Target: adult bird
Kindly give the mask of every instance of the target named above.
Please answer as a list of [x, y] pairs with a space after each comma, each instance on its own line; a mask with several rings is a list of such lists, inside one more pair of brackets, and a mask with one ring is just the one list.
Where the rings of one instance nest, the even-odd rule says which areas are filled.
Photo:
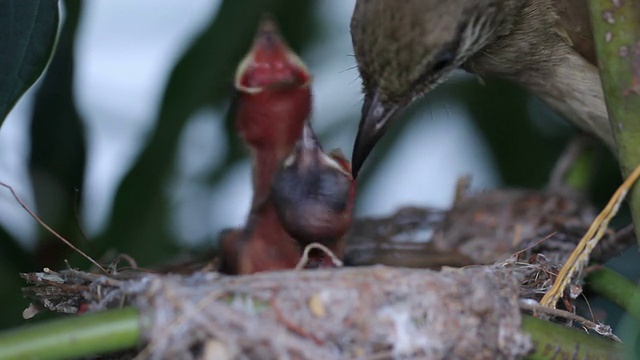
[[587, 0], [357, 0], [351, 22], [352, 41], [365, 96], [359, 128], [352, 155], [353, 174], [356, 176], [364, 161], [387, 128], [407, 106], [445, 80], [456, 69], [460, 68], [477, 75], [493, 75], [508, 79], [527, 89], [580, 128], [597, 136], [611, 148], [615, 148], [595, 59]]

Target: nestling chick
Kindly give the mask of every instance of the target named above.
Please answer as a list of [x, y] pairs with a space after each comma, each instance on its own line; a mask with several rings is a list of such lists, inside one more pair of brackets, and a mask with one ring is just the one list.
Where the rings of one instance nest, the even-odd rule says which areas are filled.
[[304, 127], [302, 138], [298, 142], [294, 151], [285, 161], [273, 179], [271, 197], [284, 229], [303, 247], [313, 242], [317, 242], [326, 246], [340, 258], [342, 254], [342, 238], [351, 225], [353, 211], [355, 200], [355, 182], [350, 173], [350, 166], [344, 157], [338, 153], [325, 154], [309, 124]]
[[300, 259], [300, 250], [298, 244], [282, 227], [269, 194], [272, 178], [285, 157], [292, 152], [311, 111], [311, 76], [301, 59], [288, 48], [278, 33], [274, 22], [266, 17], [260, 24], [251, 50], [238, 66], [235, 79], [236, 96], [233, 105], [237, 132], [251, 151], [253, 192], [252, 206], [245, 227], [240, 230], [232, 230], [221, 235], [220, 244], [222, 258], [221, 271], [232, 274], [248, 274], [262, 271], [294, 268]]
[[286, 44], [279, 34], [274, 22], [269, 18], [264, 18], [259, 27], [252, 49], [239, 65], [235, 77], [236, 94], [233, 106], [237, 130], [252, 152], [254, 196], [253, 207], [258, 206], [259, 202], [264, 201], [268, 193], [272, 177], [282, 160], [291, 153], [296, 142], [301, 136], [303, 127], [311, 112], [311, 92], [310, 85], [312, 78], [304, 63]]
[[297, 243], [287, 233], [283, 228], [272, 201], [266, 201], [265, 207], [256, 212], [251, 214], [248, 222], [239, 240], [241, 244], [239, 258], [238, 274], [248, 274], [265, 271], [270, 271], [295, 268], [301, 257], [301, 250]]
[[352, 156], [353, 173], [355, 177], [368, 155], [389, 125], [409, 104], [447, 79], [454, 70], [460, 68], [479, 75], [490, 74], [506, 78], [530, 90], [549, 105], [581, 128], [596, 135], [614, 149], [614, 144], [597, 69], [594, 60], [587, 4], [585, 0], [357, 0], [351, 22], [351, 34], [357, 63], [362, 80], [365, 97], [359, 129]]

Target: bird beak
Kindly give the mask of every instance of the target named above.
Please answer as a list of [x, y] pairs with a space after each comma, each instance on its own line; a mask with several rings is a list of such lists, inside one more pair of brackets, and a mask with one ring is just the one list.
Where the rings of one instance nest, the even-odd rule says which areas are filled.
[[299, 147], [306, 150], [313, 150], [321, 148], [319, 143], [313, 130], [308, 122], [304, 126], [301, 139], [299, 141]]
[[352, 170], [353, 178], [355, 179], [364, 162], [378, 141], [385, 133], [388, 125], [391, 123], [400, 108], [398, 105], [386, 105], [380, 102], [378, 92], [376, 91], [371, 95], [366, 96], [362, 109], [362, 115], [352, 154]]
[[295, 148], [291, 154], [283, 160], [282, 167], [287, 168], [295, 165], [298, 172], [305, 172], [315, 170], [318, 165], [318, 161], [319, 157], [323, 152], [322, 148], [317, 139], [316, 135], [308, 122], [306, 122], [302, 131], [301, 137], [297, 141]]
[[280, 34], [274, 20], [269, 16], [264, 16], [257, 31], [252, 48], [238, 66], [236, 71], [234, 84], [236, 89], [244, 93], [255, 94], [267, 89], [274, 89], [298, 87], [305, 88], [309, 87], [312, 79], [311, 75], [303, 61], [288, 46]]

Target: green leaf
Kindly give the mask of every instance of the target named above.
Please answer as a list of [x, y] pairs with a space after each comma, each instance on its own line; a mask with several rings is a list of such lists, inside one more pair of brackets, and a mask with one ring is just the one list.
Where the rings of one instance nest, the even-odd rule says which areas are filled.
[[52, 52], [55, 42], [59, 19], [57, 0], [2, 0], [0, 4], [0, 33], [4, 35], [0, 45], [0, 95], [0, 127], [9, 112], [21, 96], [36, 80], [44, 70]]

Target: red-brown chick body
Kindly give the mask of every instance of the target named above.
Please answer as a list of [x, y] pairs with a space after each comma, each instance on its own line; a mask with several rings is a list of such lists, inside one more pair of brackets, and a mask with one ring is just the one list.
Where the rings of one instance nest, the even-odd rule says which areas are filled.
[[301, 257], [301, 252], [300, 248], [288, 233], [283, 229], [273, 204], [271, 201], [266, 201], [264, 209], [260, 209], [259, 213], [250, 215], [250, 219], [245, 229], [241, 240], [242, 246], [242, 250], [239, 256], [239, 266], [238, 273], [243, 274], [248, 274], [265, 271], [269, 271], [295, 268]]
[[235, 79], [235, 87], [237, 91], [236, 126], [239, 134], [252, 151], [253, 162], [254, 196], [253, 207], [265, 200], [273, 175], [284, 158], [290, 154], [296, 142], [301, 136], [303, 127], [311, 112], [311, 76], [306, 67], [299, 57], [289, 49], [279, 35], [272, 21], [264, 20], [258, 31], [252, 50], [239, 65]]
[[233, 274], [244, 274], [295, 267], [300, 258], [300, 248], [282, 227], [269, 196], [271, 180], [284, 158], [291, 153], [311, 112], [311, 76], [300, 58], [287, 47], [271, 20], [267, 19], [260, 24], [252, 49], [239, 65], [235, 76], [236, 99], [235, 118], [237, 131], [251, 151], [253, 186], [254, 192], [251, 209], [245, 228], [240, 231], [227, 232], [221, 236], [221, 247], [223, 258], [221, 271]]
[[[340, 153], [325, 154], [309, 124], [307, 124], [293, 152], [283, 163], [273, 180], [271, 190], [271, 197], [283, 227], [303, 247], [314, 242], [322, 244], [331, 250], [337, 257], [342, 258], [343, 248], [342, 238], [350, 227], [355, 200], [356, 188], [349, 163]], [[320, 267], [331, 266], [333, 262], [327, 257], [315, 252], [312, 260]]]
[[234, 229], [223, 232], [220, 237], [220, 252], [223, 256], [220, 265], [220, 271], [227, 274], [250, 274], [258, 272], [288, 269], [294, 268], [299, 262], [301, 253], [300, 248], [282, 227], [272, 202], [268, 201], [265, 209], [260, 209], [257, 213], [251, 214], [247, 226], [242, 229]]

